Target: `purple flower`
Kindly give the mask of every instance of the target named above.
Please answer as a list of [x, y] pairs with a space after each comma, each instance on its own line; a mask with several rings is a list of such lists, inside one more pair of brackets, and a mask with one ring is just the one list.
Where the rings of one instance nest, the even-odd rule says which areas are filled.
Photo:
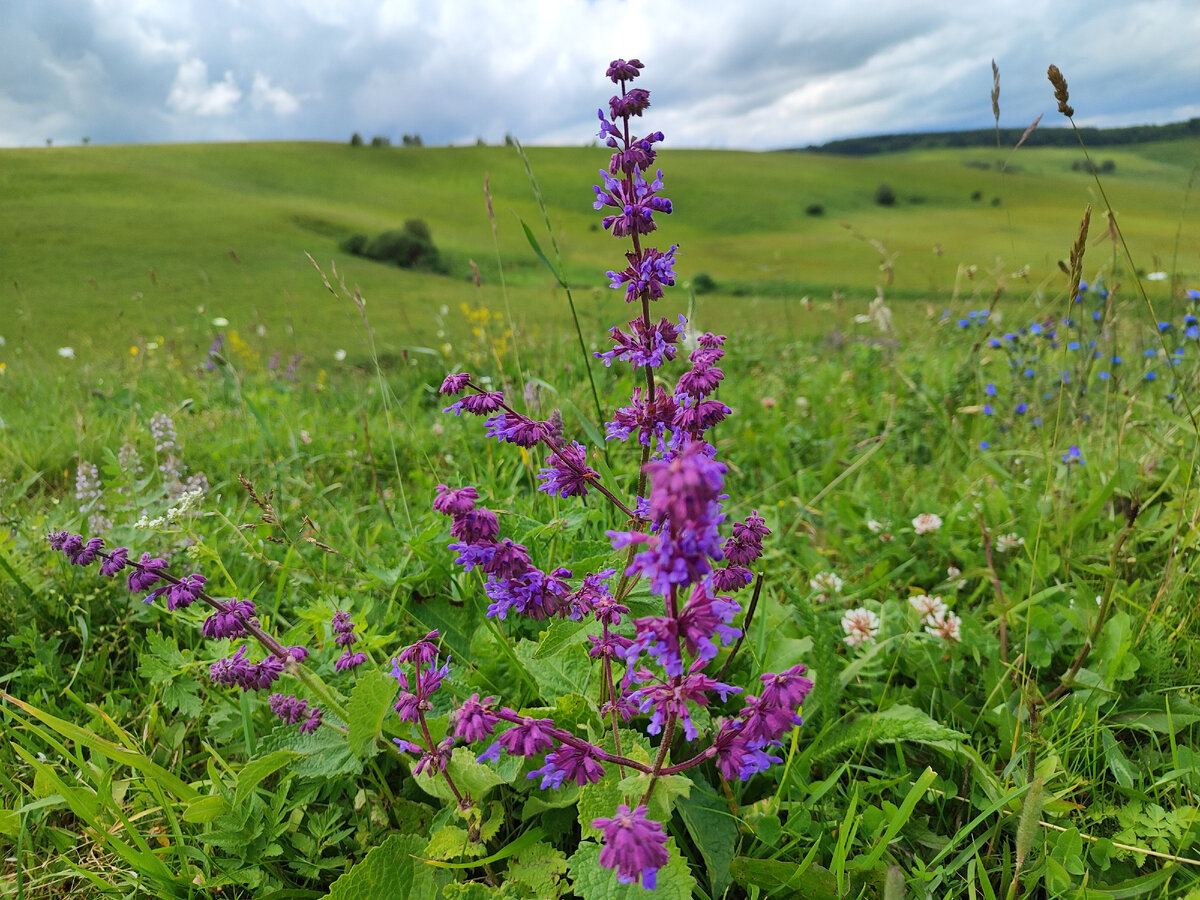
[[367, 656], [365, 652], [353, 652], [347, 648], [344, 653], [335, 662], [335, 671], [344, 671], [359, 666], [367, 661]]
[[105, 576], [114, 576], [124, 568], [129, 565], [128, 558], [129, 549], [122, 547], [114, 549], [102, 562], [100, 568], [100, 573]]
[[426, 664], [434, 660], [438, 654], [437, 646], [433, 642], [440, 636], [438, 630], [431, 630], [424, 638], [405, 648], [399, 654], [399, 661], [417, 666]]
[[549, 465], [541, 469], [537, 477], [542, 482], [537, 490], [562, 497], [583, 496], [587, 494], [589, 481], [598, 481], [600, 477], [598, 473], [586, 464], [587, 448], [573, 440], [570, 445], [564, 445], [551, 455], [548, 460]]
[[730, 565], [725, 567], [715, 569], [712, 574], [709, 583], [712, 590], [716, 592], [735, 592], [744, 588], [751, 583], [753, 576], [749, 569], [739, 566]]
[[478, 741], [492, 734], [498, 717], [489, 711], [496, 702], [495, 696], [481, 700], [476, 692], [463, 703], [454, 718], [454, 737], [468, 743]]
[[73, 565], [86, 566], [95, 561], [103, 547], [103, 540], [99, 538], [92, 538], [88, 540], [79, 547], [68, 550], [68, 546], [71, 546], [71, 539], [68, 537], [68, 545], [63, 548], [67, 554], [69, 560]]
[[527, 719], [524, 723], [517, 725], [500, 735], [496, 743], [504, 748], [508, 754], [529, 757], [534, 756], [554, 746], [554, 742], [551, 731], [554, 725], [551, 719]]
[[206, 579], [203, 575], [194, 573], [186, 576], [176, 583], [171, 584], [165, 589], [168, 610], [174, 610], [188, 607], [201, 596]]
[[268, 702], [275, 715], [288, 725], [299, 724], [299, 733], [308, 734], [315, 732], [322, 722], [323, 715], [322, 710], [314, 707], [310, 708], [307, 702], [293, 695], [277, 693], [271, 695]]
[[464, 411], [477, 416], [487, 415], [501, 408], [504, 401], [503, 392], [481, 392], [483, 393], [470, 394], [443, 410], [443, 412], [453, 412], [458, 416]]
[[647, 818], [647, 807], [641, 804], [632, 810], [622, 803], [611, 818], [599, 818], [592, 821], [591, 826], [604, 831], [604, 845], [599, 858], [601, 865], [617, 871], [618, 882], [625, 884], [634, 883], [640, 880], [644, 888], [651, 890], [656, 886], [657, 871], [668, 863], [669, 857], [666, 847], [667, 837], [660, 823]]
[[634, 368], [645, 367], [657, 368], [676, 357], [678, 340], [683, 333], [686, 321], [681, 314], [677, 323], [673, 323], [664, 317], [657, 323], [648, 326], [639, 318], [630, 321], [631, 331], [626, 332], [617, 327], [610, 329], [610, 337], [614, 345], [612, 350], [594, 353], [596, 357], [603, 360], [608, 367], [616, 360], [629, 362]]
[[638, 432], [639, 443], [644, 446], [650, 446], [654, 438], [662, 438], [665, 432], [674, 422], [677, 410], [675, 399], [672, 395], [662, 391], [656, 391], [653, 403], [646, 403], [642, 388], [635, 388], [632, 393], [630, 405], [616, 410], [613, 420], [606, 425], [606, 439], [627, 440], [634, 431]]
[[202, 634], [208, 639], [235, 639], [245, 636], [247, 623], [257, 624], [257, 620], [253, 617], [256, 610], [254, 602], [233, 599], [223, 609], [213, 613], [202, 623]]
[[554, 421], [536, 421], [527, 416], [517, 413], [501, 412], [486, 421], [488, 436], [529, 448], [542, 443], [547, 443], [558, 436], [558, 427]]
[[578, 748], [564, 744], [553, 752], [547, 754], [543, 767], [529, 773], [526, 777], [530, 779], [541, 777], [540, 790], [561, 788], [564, 782], [573, 782], [579, 786], [597, 782], [603, 777], [605, 771], [592, 747]]
[[159, 572], [167, 567], [166, 560], [159, 558], [151, 558], [149, 553], [145, 551], [139, 561], [130, 564], [136, 569], [128, 576], [128, 587], [131, 593], [139, 593], [150, 588], [160, 580]]
[[[355, 626], [348, 613], [339, 609], [334, 615], [331, 621], [331, 628], [335, 635], [334, 642], [346, 649], [349, 655], [349, 647], [358, 641], [358, 636], [354, 633]], [[360, 663], [352, 663], [356, 665]]]
[[607, 70], [606, 75], [615, 83], [636, 79], [640, 69], [644, 68], [644, 64], [636, 59], [627, 61], [623, 59], [618, 59], [611, 62]]
[[650, 106], [649, 91], [641, 88], [630, 88], [623, 95], [611, 97], [609, 102], [610, 114], [613, 120], [635, 116], [641, 116], [642, 112]]
[[495, 513], [485, 508], [477, 508], [463, 514], [455, 515], [451, 527], [451, 535], [469, 544], [474, 544], [492, 541], [498, 535], [499, 527], [498, 518]]
[[674, 245], [665, 253], [653, 248], [644, 248], [640, 258], [631, 250], [626, 256], [630, 264], [623, 272], [609, 271], [610, 286], [615, 289], [625, 288], [627, 303], [645, 297], [652, 301], [661, 299], [664, 293], [664, 287], [674, 286], [676, 278], [674, 268], [674, 255], [678, 245]]
[[479, 496], [477, 490], [471, 486], [453, 490], [445, 485], [438, 485], [436, 489], [438, 494], [433, 503], [432, 508], [443, 515], [454, 516], [466, 515], [475, 509], [475, 504]]
[[447, 375], [439, 389], [439, 394], [455, 395], [459, 394], [467, 385], [471, 377], [469, 373], [457, 373]]

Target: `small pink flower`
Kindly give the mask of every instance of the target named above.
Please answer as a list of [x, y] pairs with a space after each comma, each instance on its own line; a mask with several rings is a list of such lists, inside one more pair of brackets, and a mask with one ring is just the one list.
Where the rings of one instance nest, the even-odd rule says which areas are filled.
[[849, 611], [842, 618], [841, 625], [846, 635], [843, 640], [851, 647], [858, 647], [864, 644], [874, 643], [880, 627], [880, 620], [875, 613], [865, 608], [860, 607]]
[[930, 634], [952, 643], [961, 641], [960, 627], [962, 619], [952, 612], [944, 611], [938, 615], [927, 619], [926, 631]]
[[922, 594], [908, 598], [910, 606], [920, 614], [927, 622], [946, 613], [947, 608], [940, 597]]

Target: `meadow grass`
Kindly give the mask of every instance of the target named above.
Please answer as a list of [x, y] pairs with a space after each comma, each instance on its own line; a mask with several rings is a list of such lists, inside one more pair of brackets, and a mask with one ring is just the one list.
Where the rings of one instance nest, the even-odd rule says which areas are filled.
[[[553, 334], [566, 318], [552, 280], [529, 250], [513, 214], [530, 224], [540, 221], [521, 162], [511, 148], [354, 148], [340, 145], [281, 143], [1, 150], [0, 271], [4, 286], [6, 360], [24, 344], [42, 357], [65, 345], [101, 358], [188, 335], [198, 350], [208, 343], [192, 324], [221, 315], [246, 337], [260, 324], [288, 335], [289, 347], [316, 355], [334, 346], [361, 346], [357, 317], [331, 302], [303, 263], [305, 251], [326, 267], [331, 261], [371, 299], [374, 324], [383, 347], [439, 346], [439, 332], [455, 334], [462, 303], [502, 306], [482, 181], [489, 175], [500, 224], [499, 247], [515, 319], [527, 335]], [[885, 276], [877, 266], [894, 255], [888, 297], [940, 305], [971, 288], [959, 268], [1028, 270], [1015, 296], [1051, 293], [1070, 231], [1096, 190], [1089, 176], [1069, 169], [1076, 156], [1062, 149], [1021, 149], [1001, 177], [999, 152], [977, 150], [918, 152], [863, 159], [807, 155], [665, 150], [671, 193], [681, 214], [672, 223], [672, 240], [681, 244], [681, 278], [707, 273], [718, 285], [707, 310], [713, 328], [730, 329], [744, 317], [780, 319], [799, 336], [825, 330], [796, 308], [800, 298], [869, 300]], [[1171, 253], [1179, 227], [1194, 235], [1200, 211], [1184, 197], [1196, 143], [1186, 142], [1113, 150], [1116, 211], [1137, 259], [1185, 279], [1200, 271], [1195, 241], [1183, 242], [1177, 261]], [[601, 149], [529, 149], [563, 256], [566, 277], [598, 324], [616, 319], [603, 274], [612, 265], [610, 239], [597, 228], [580, 175], [604, 164]], [[448, 277], [411, 272], [345, 255], [336, 245], [352, 233], [376, 234], [409, 218], [425, 219], [449, 264]], [[895, 187], [898, 206], [881, 208], [871, 198], [880, 181]], [[483, 288], [471, 289], [471, 259], [482, 270]], [[804, 214], [813, 202], [824, 206], [822, 217]]]
[[[80, 461], [100, 464], [108, 539], [203, 568], [216, 595], [248, 597], [281, 639], [321, 646], [312, 671], [362, 706], [376, 689], [370, 674], [337, 683], [327, 620], [340, 607], [356, 618], [373, 668], [433, 627], [463, 668], [451, 690], [459, 702], [476, 689], [566, 718], [587, 716], [569, 697], [593, 691], [560, 656], [535, 656], [541, 624], [487, 619], [477, 578], [451, 566], [446, 523], [428, 508], [437, 483], [472, 482], [546, 565], [608, 554], [604, 530], [623, 524], [606, 507], [537, 494], [537, 453], [507, 452], [470, 423], [443, 415], [436, 388], [447, 370], [487, 372], [509, 390], [536, 375], [541, 409], [561, 408], [569, 435], [596, 429], [582, 361], [560, 302], [504, 208], [510, 205], [541, 235], [519, 159], [498, 149], [374, 151], [313, 144], [21, 151], [6, 172], [17, 209], [4, 211], [3, 273], [22, 286], [0, 353], [0, 623], [6, 741], [0, 748], [0, 827], [6, 888], [18, 896], [392, 896], [401, 880], [446, 897], [615, 896], [567, 861], [598, 795], [537, 793], [511, 764], [487, 790], [489, 836], [478, 846], [397, 757], [289, 735], [258, 703], [210, 684], [205, 672], [224, 646], [201, 641], [194, 611], [154, 608], [47, 549], [47, 531], [85, 528], [97, 505], [74, 496]], [[744, 785], [701, 769], [669, 830], [683, 862], [661, 875], [659, 891], [677, 897], [895, 896], [897, 877], [912, 896], [1178, 897], [1200, 888], [1197, 666], [1195, 425], [1200, 355], [1186, 319], [1197, 305], [1156, 282], [1146, 284], [1170, 328], [1161, 332], [1129, 285], [1132, 275], [1106, 244], [1089, 245], [1082, 272], [1093, 287], [1072, 304], [1057, 259], [1067, 259], [1090, 184], [1059, 151], [1020, 152], [998, 208], [999, 176], [963, 165], [964, 154], [938, 151], [871, 161], [760, 154], [672, 153], [673, 191], [685, 264], [743, 292], [696, 297], [695, 322], [730, 333], [721, 397], [737, 414], [714, 430], [737, 520], [757, 507], [770, 525], [760, 604], [730, 675], [744, 679], [804, 661], [817, 683], [778, 768]], [[529, 150], [590, 340], [621, 319], [622, 303], [590, 294], [613, 261], [576, 187], [597, 150]], [[1168, 257], [1180, 219], [1186, 160], [1167, 147], [1115, 152], [1120, 214], [1140, 269]], [[302, 254], [328, 257], [344, 231], [384, 229], [414, 215], [428, 220], [453, 276], [419, 275], [343, 259], [337, 267], [364, 290], [369, 326], [337, 285], [332, 296]], [[197, 509], [168, 524], [138, 527], [173, 504], [148, 425], [155, 412], [173, 417], [181, 461], [210, 484]], [[516, 332], [489, 277], [491, 237], [474, 168], [491, 172]], [[899, 254], [887, 296], [896, 330], [857, 320], [884, 274], [872, 238]], [[962, 622], [959, 641], [931, 636], [909, 599], [937, 595]], [[858, 607], [878, 614], [880, 631], [858, 648], [845, 642], [844, 614]], [[880, 180], [925, 202], [881, 210], [870, 199]], [[597, 367], [600, 396], [628, 396], [630, 376]], [[1180, 258], [1181, 287], [1200, 288], [1194, 240]], [[116, 461], [124, 445], [140, 451], [140, 475]], [[418, 873], [412, 855], [463, 865]], [[486, 273], [481, 293], [465, 277], [468, 256]], [[920, 513], [940, 515], [937, 531], [917, 533]], [[217, 358], [205, 352], [217, 329], [229, 332]], [[826, 204], [824, 219], [803, 215], [807, 201]], [[377, 727], [383, 743], [399, 732], [386, 718]], [[631, 463], [610, 463], [627, 487]]]

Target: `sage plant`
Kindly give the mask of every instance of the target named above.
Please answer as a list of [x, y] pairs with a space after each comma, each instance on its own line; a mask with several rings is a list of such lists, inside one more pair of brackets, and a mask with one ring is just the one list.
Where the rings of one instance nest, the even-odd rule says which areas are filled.
[[[639, 60], [614, 60], [606, 73], [619, 90], [599, 112], [601, 138], [613, 153], [593, 194], [606, 231], [627, 242], [624, 267], [607, 272], [611, 284], [636, 311], [626, 326], [610, 329], [611, 348], [595, 354], [608, 366], [624, 364], [641, 371], [640, 383], [605, 425], [608, 441], [633, 444], [639, 457], [636, 494], [626, 497], [587, 463], [589, 447], [564, 435], [559, 414], [540, 421], [515, 411], [501, 391], [488, 390], [468, 372], [448, 374], [440, 393], [460, 397], [444, 411], [486, 417], [487, 435], [524, 448], [543, 447], [546, 456], [538, 490], [565, 498], [600, 493], [629, 523], [629, 528], [607, 532], [614, 550], [624, 554], [624, 567], [585, 573], [577, 582], [570, 568], [539, 569], [527, 547], [504, 535], [499, 515], [483, 506], [474, 486], [440, 486], [432, 508], [449, 517], [457, 565], [482, 573], [490, 617], [568, 618], [590, 624], [589, 654], [603, 668], [601, 713], [612, 725], [615, 753], [545, 719], [523, 715], [491, 698], [472, 697], [455, 713], [454, 738], [468, 743], [493, 738], [479, 759], [495, 759], [502, 752], [543, 761], [530, 774], [545, 790], [600, 781], [613, 765], [648, 775], [646, 790], [590, 824], [604, 835], [600, 864], [616, 870], [618, 881], [653, 888], [668, 857], [664, 825], [648, 815], [655, 780], [713, 761], [726, 778], [746, 779], [783, 760], [773, 752], [786, 732], [802, 722], [797, 711], [813, 686], [802, 665], [762, 675], [759, 693], [744, 697], [739, 713], [717, 719], [705, 735], [692, 717], [696, 710], [724, 703], [743, 689], [722, 682], [707, 670], [725, 647], [738, 639], [741, 605], [730, 596], [750, 584], [769, 529], [757, 511], [733, 525], [723, 539], [725, 467], [705, 435], [732, 412], [714, 395], [723, 378], [724, 335], [700, 334], [672, 391], [665, 388], [667, 366], [679, 357], [687, 324], [685, 317], [655, 317], [650, 310], [675, 283], [676, 244], [663, 251], [647, 242], [658, 229], [656, 216], [673, 213], [656, 160], [661, 131], [633, 134], [633, 123], [650, 107], [650, 91], [630, 86], [644, 66]], [[621, 753], [618, 725], [645, 718], [644, 731], [658, 742], [649, 765]], [[660, 614], [629, 619], [628, 596], [642, 579], [661, 602]], [[683, 746], [681, 762], [671, 761], [677, 742]]]

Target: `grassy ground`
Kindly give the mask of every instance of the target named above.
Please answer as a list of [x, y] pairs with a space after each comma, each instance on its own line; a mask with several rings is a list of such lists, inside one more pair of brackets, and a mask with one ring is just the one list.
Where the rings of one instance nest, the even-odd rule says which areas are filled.
[[[0, 718], [0, 886], [12, 896], [385, 897], [411, 882], [413, 897], [612, 897], [586, 828], [615, 801], [596, 787], [543, 793], [510, 763], [475, 793], [486, 802], [483, 844], [389, 746], [408, 731], [389, 711], [396, 684], [380, 674], [400, 647], [436, 627], [454, 660], [453, 703], [478, 691], [588, 730], [599, 693], [578, 643], [546, 659], [533, 654], [543, 623], [488, 620], [479, 576], [454, 567], [447, 521], [429, 509], [436, 484], [471, 484], [542, 566], [577, 565], [576, 576], [613, 561], [603, 534], [623, 521], [602, 503], [550, 500], [536, 491], [537, 456], [484, 438], [481, 424], [444, 415], [435, 390], [446, 370], [470, 369], [546, 412], [561, 407], [567, 433], [595, 443], [591, 393], [561, 299], [506, 211], [511, 206], [542, 235], [519, 158], [502, 148], [386, 151], [312, 144], [6, 152], [0, 266], [17, 299], [0, 329]], [[1193, 897], [1200, 888], [1199, 616], [1196, 603], [1200, 363], [1194, 303], [1149, 280], [1152, 317], [1106, 242], [1091, 244], [1082, 269], [1093, 287], [1072, 304], [1055, 261], [1068, 255], [1091, 184], [1059, 150], [1016, 156], [1020, 170], [1004, 177], [963, 163], [995, 159], [975, 151], [865, 160], [713, 153], [663, 155], [679, 213], [663, 230], [686, 254], [685, 278], [705, 270], [727, 291], [698, 297], [696, 319], [730, 333], [721, 398], [735, 413], [714, 432], [735, 520], [759, 509], [770, 528], [760, 603], [728, 678], [749, 689], [764, 672], [804, 662], [817, 685], [773, 769], [744, 783], [702, 766], [686, 788], [670, 782], [661, 801], [677, 862], [660, 874], [660, 897], [894, 897], [898, 877], [911, 897]], [[350, 708], [355, 737], [300, 740], [254, 696], [211, 685], [207, 667], [232, 646], [201, 639], [197, 607], [169, 612], [47, 549], [46, 532], [80, 529], [207, 574], [213, 594], [254, 599], [261, 620], [286, 642], [312, 646], [310, 676]], [[1121, 151], [1106, 186], [1134, 249], [1134, 269], [1179, 271], [1179, 288], [1199, 289], [1195, 213], [1184, 206], [1189, 160], [1173, 147]], [[598, 150], [531, 152], [590, 343], [627, 315], [623, 303], [593, 297], [617, 243], [592, 229], [586, 177]], [[329, 294], [302, 253], [328, 260], [343, 233], [390, 228], [415, 215], [428, 220], [453, 275], [418, 275], [350, 259], [337, 264], [366, 294], [369, 330], [350, 298]], [[889, 293], [895, 331], [855, 319], [875, 294], [881, 253], [838, 223], [899, 252]], [[337, 672], [329, 618], [338, 607], [354, 616], [371, 663], [357, 674]], [[490, 171], [517, 334], [512, 334], [498, 291], [481, 185]], [[958, 641], [933, 635], [909, 599], [937, 595], [962, 622]], [[209, 487], [196, 508], [170, 523], [138, 524], [168, 513], [176, 482], [203, 472]], [[595, 374], [606, 410], [629, 398], [630, 376], [600, 367]], [[607, 463], [619, 490], [633, 489], [637, 453], [613, 444]], [[874, 640], [850, 646], [844, 616], [860, 608], [879, 616]], [[79, 496], [79, 470], [99, 466], [100, 496]], [[894, 185], [901, 205], [880, 209], [870, 198], [880, 180]], [[175, 448], [150, 433], [155, 413], [173, 418]], [[215, 332], [227, 335], [212, 371], [202, 367]], [[481, 294], [467, 279], [469, 257], [485, 271]], [[412, 861], [433, 856], [463, 867], [437, 871]], [[919, 534], [915, 517], [939, 514], [939, 529]], [[442, 728], [452, 700], [443, 696], [431, 713]], [[663, 315], [689, 305], [676, 290]]]

